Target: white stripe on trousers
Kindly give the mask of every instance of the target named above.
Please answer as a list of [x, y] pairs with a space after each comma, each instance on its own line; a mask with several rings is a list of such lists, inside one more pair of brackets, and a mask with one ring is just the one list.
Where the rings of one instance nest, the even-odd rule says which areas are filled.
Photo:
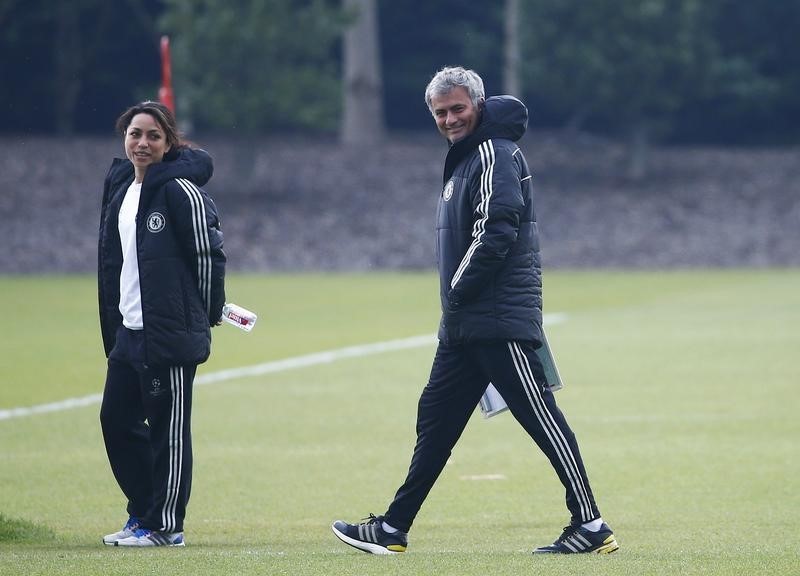
[[527, 358], [517, 342], [507, 342], [516, 369], [538, 421], [554, 449], [571, 485], [572, 491], [579, 503], [582, 521], [587, 522], [593, 519], [593, 514], [591, 504], [583, 477], [580, 473], [574, 456], [568, 443], [542, 398], [540, 388], [536, 383]]
[[198, 188], [191, 181], [181, 178], [176, 179], [188, 197], [192, 213], [192, 221], [197, 257], [197, 270], [199, 291], [206, 307], [206, 312], [210, 315], [211, 295], [211, 269], [210, 246], [205, 209], [205, 204]]
[[180, 492], [182, 475], [183, 451], [184, 405], [184, 370], [182, 366], [174, 366], [169, 368], [170, 374], [170, 384], [172, 395], [172, 402], [170, 414], [168, 455], [169, 473], [166, 488], [166, 494], [161, 516], [163, 531], [168, 532], [175, 532], [177, 526], [176, 509]]

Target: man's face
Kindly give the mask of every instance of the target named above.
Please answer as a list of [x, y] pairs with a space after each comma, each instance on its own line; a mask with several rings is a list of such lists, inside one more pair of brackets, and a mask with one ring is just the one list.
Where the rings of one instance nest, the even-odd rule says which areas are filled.
[[466, 88], [459, 86], [454, 88], [449, 92], [443, 95], [433, 96], [431, 100], [432, 113], [440, 133], [453, 143], [457, 142], [472, 133], [477, 126], [480, 118], [480, 110], [472, 101]]

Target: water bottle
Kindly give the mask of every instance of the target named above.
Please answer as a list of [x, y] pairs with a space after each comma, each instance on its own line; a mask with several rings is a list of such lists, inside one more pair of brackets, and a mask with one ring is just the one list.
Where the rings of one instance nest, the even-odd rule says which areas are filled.
[[223, 307], [222, 314], [223, 320], [247, 332], [251, 331], [256, 323], [257, 317], [255, 313], [233, 303], [226, 303]]

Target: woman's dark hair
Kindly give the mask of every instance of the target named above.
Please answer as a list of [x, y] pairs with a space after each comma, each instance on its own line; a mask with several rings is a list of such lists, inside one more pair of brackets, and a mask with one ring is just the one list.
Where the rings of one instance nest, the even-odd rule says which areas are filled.
[[181, 134], [178, 129], [176, 120], [174, 115], [170, 109], [161, 103], [152, 101], [145, 101], [130, 107], [121, 114], [116, 122], [116, 129], [119, 134], [125, 136], [127, 129], [136, 115], [143, 113], [152, 116], [164, 132], [166, 140], [172, 151], [189, 145], [183, 139]]

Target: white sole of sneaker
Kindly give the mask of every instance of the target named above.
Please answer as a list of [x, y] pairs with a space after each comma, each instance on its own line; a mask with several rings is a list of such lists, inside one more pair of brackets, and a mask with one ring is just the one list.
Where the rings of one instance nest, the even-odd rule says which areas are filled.
[[185, 547], [185, 540], [181, 534], [178, 541], [171, 540], [160, 534], [154, 534], [153, 536], [131, 537], [118, 540], [113, 543], [114, 546], [123, 547], [139, 548], [144, 547]]
[[343, 542], [355, 548], [368, 553], [382, 555], [392, 555], [400, 553], [388, 549], [382, 546], [375, 544], [353, 539], [340, 532], [332, 524], [331, 528], [336, 537], [340, 539]]
[[103, 544], [110, 546], [116, 546], [118, 541], [132, 536], [134, 534], [130, 533], [130, 534], [121, 536], [115, 535], [108, 535], [103, 538]]
[[120, 544], [118, 541], [110, 545], [121, 547], [132, 548], [159, 547], [185, 547], [185, 542], [181, 541], [183, 542], [178, 543], [160, 544], [152, 544], [154, 543], [146, 544], [134, 544], [126, 543]]

